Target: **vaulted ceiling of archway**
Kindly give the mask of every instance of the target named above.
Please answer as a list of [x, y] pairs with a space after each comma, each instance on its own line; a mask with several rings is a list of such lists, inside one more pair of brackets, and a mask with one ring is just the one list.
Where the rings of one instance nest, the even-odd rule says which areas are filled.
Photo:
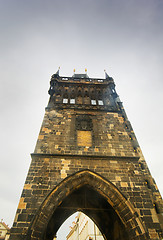
[[86, 185], [76, 190], [64, 199], [54, 212], [48, 224], [45, 235], [45, 240], [51, 240], [54, 236], [64, 221], [71, 215], [77, 211], [82, 211], [87, 215], [94, 221], [101, 231], [104, 236], [107, 240], [128, 240], [127, 234], [122, 223], [121, 222], [118, 216], [114, 210], [111, 206], [99, 193], [94, 191], [90, 186]]

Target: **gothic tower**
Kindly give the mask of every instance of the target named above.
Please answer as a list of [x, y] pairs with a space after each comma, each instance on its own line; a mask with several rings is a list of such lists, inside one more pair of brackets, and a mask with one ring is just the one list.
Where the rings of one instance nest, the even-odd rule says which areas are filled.
[[106, 74], [106, 79], [101, 79], [89, 78], [87, 74], [75, 74], [71, 77], [60, 77], [58, 72], [51, 77], [49, 93], [50, 99], [47, 107], [34, 153], [31, 154], [32, 160], [20, 200], [11, 232], [10, 240], [52, 240], [57, 233], [58, 229], [66, 219], [76, 211], [81, 211], [90, 217], [97, 225], [106, 240], [118, 240], [163, 239], [161, 231], [162, 225], [162, 199], [155, 183], [149, 171], [131, 125], [127, 117], [121, 101], [116, 93], [114, 80]]

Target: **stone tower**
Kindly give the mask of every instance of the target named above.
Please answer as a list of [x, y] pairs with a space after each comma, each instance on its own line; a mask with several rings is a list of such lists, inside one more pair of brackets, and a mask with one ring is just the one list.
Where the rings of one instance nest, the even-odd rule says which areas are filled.
[[87, 74], [75, 74], [71, 77], [60, 77], [58, 72], [51, 77], [49, 93], [50, 99], [45, 114], [34, 153], [32, 155], [32, 160], [20, 200], [11, 233], [10, 240], [52, 240], [55, 236], [59, 228], [66, 219], [76, 211], [81, 211], [90, 217], [97, 225], [106, 240], [114, 240], [163, 239], [161, 231], [162, 225], [162, 199], [155, 183], [149, 171], [140, 149], [133, 130], [124, 110], [123, 106], [116, 92], [114, 80], [106, 74], [106, 79], [101, 79], [89, 78]]

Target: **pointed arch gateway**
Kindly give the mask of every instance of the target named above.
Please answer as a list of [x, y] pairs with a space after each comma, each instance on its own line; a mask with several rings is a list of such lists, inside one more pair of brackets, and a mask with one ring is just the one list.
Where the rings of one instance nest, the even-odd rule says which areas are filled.
[[77, 211], [81, 211], [90, 217], [94, 221], [101, 231], [106, 240], [126, 240], [147, 239], [146, 231], [138, 214], [132, 205], [118, 189], [113, 184], [96, 173], [89, 170], [82, 170], [66, 178], [61, 182], [51, 191], [42, 204], [29, 229], [27, 236], [27, 240], [52, 240], [62, 223], [71, 215]]

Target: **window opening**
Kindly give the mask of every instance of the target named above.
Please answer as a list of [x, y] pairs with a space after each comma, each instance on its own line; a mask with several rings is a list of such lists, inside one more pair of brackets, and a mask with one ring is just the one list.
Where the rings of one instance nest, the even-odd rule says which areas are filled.
[[96, 100], [91, 100], [91, 104], [94, 105], [96, 105]]
[[67, 104], [68, 103], [68, 99], [67, 98], [63, 98], [63, 103]]
[[98, 105], [104, 105], [103, 100], [98, 100]]
[[75, 99], [70, 99], [70, 104], [75, 104]]

